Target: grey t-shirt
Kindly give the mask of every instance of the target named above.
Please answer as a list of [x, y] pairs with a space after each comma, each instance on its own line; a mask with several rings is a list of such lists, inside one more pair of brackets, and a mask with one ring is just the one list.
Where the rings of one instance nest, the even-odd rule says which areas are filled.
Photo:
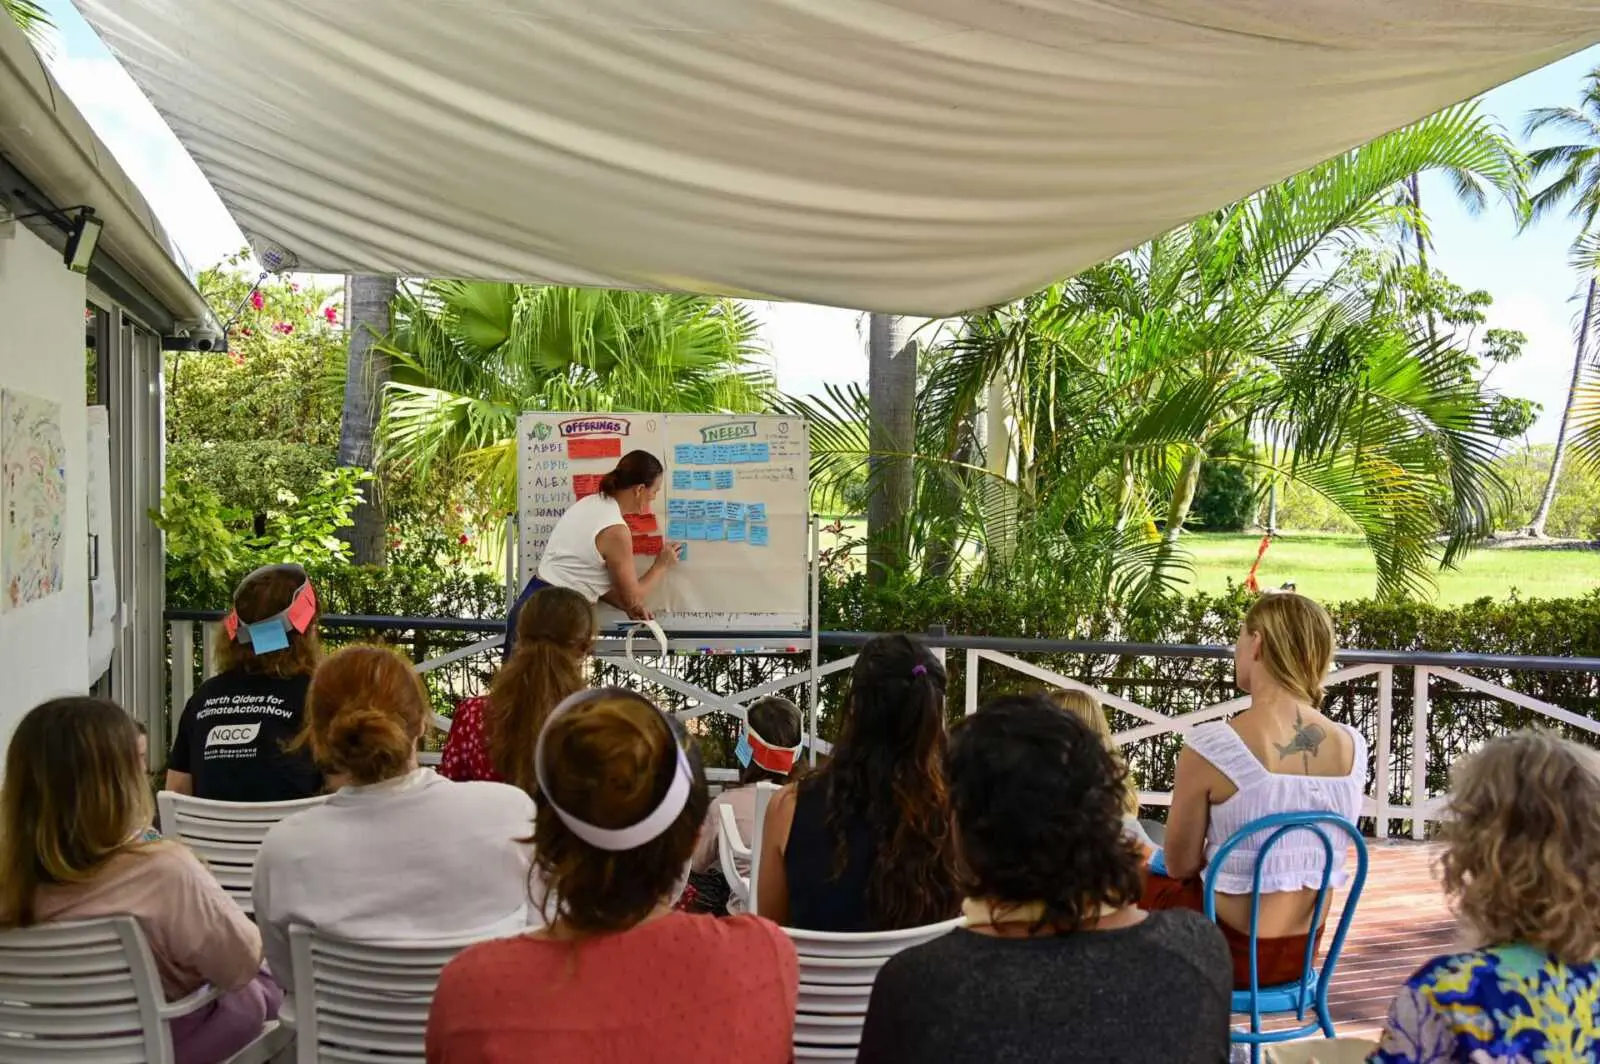
[[1001, 938], [960, 930], [890, 958], [874, 983], [857, 1064], [1044, 1064], [1092, 1060], [1104, 1064], [1222, 1064], [1228, 1060], [1232, 976], [1230, 954], [1221, 932], [1201, 915], [1187, 911], [1150, 912], [1140, 924], [1125, 929], [1033, 938]]

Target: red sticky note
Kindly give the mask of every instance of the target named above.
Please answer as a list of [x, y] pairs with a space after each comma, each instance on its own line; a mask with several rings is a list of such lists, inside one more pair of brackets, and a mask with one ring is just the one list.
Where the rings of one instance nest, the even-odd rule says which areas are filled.
[[644, 555], [653, 556], [661, 554], [664, 547], [664, 542], [662, 537], [654, 535], [633, 535], [632, 540], [634, 555]]
[[579, 499], [599, 493], [602, 475], [598, 474], [581, 474], [573, 476], [573, 485], [575, 497]]
[[566, 442], [569, 460], [613, 459], [622, 457], [622, 440], [617, 437], [585, 438], [572, 438]]
[[656, 533], [659, 528], [656, 516], [653, 512], [623, 514], [623, 518], [632, 533], [639, 534]]

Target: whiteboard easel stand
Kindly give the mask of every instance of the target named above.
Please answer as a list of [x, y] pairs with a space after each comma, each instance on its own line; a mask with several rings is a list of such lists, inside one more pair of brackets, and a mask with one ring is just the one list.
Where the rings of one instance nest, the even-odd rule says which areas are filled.
[[521, 592], [518, 578], [517, 555], [517, 547], [520, 530], [519, 518], [517, 512], [512, 512], [505, 518], [505, 580], [507, 596], [506, 604], [508, 613], [514, 605]]
[[819, 679], [820, 657], [820, 592], [821, 574], [820, 543], [821, 521], [819, 515], [812, 513], [809, 520], [811, 535], [810, 640], [809, 721], [807, 732], [809, 737], [809, 765], [815, 769], [817, 759], [820, 688]]

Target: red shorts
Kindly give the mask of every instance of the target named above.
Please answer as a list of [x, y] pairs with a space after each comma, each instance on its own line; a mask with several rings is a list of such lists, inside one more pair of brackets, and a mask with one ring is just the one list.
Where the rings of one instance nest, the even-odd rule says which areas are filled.
[[[1258, 937], [1257, 942], [1258, 986], [1267, 987], [1298, 981], [1303, 971], [1307, 934], [1275, 938]], [[1140, 906], [1151, 911], [1182, 909], [1204, 912], [1204, 889], [1200, 877], [1181, 880], [1148, 871]], [[1219, 920], [1218, 924], [1228, 944], [1233, 963], [1235, 989], [1248, 990], [1250, 986], [1250, 936]], [[1321, 931], [1319, 927], [1316, 938], [1320, 947]]]

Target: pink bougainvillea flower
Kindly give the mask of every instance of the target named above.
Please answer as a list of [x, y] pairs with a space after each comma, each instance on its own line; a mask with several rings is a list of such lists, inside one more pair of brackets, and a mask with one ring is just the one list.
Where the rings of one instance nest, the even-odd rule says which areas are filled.
[[469, 536], [463, 532], [458, 539], [459, 544], [464, 546], [469, 543]]
[[264, 306], [264, 298], [263, 293], [258, 289], [251, 291], [250, 300], [251, 304], [254, 309], [260, 311]]
[[289, 286], [291, 293], [298, 293], [300, 290], [300, 286], [296, 283], [291, 282]]
[[284, 335], [289, 335], [294, 331], [294, 327], [291, 323], [285, 322], [279, 322], [274, 325], [274, 330]]
[[338, 324], [338, 310], [334, 306], [330, 305], [323, 309], [323, 316], [329, 324]]

